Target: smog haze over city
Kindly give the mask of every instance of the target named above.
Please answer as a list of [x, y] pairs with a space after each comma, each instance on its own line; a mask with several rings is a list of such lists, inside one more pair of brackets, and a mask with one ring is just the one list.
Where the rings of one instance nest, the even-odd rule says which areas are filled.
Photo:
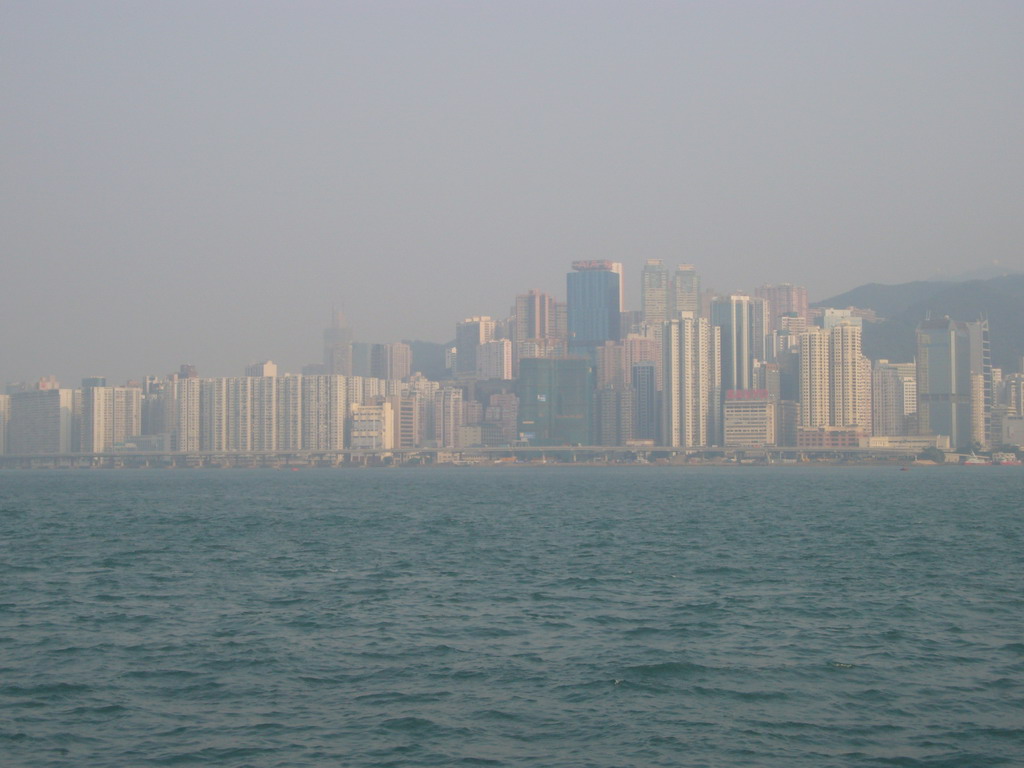
[[637, 309], [639, 268], [647, 257], [695, 264], [707, 288], [729, 291], [782, 280], [806, 285], [815, 300], [864, 284], [953, 277], [993, 263], [1022, 270], [1024, 5], [1017, 2], [715, 2], [143, 3], [5, 2], [0, 13], [4, 281], [0, 375], [6, 380], [99, 375], [115, 380], [170, 372], [189, 361], [204, 375], [239, 375], [245, 364], [270, 358], [289, 371], [320, 359], [321, 330], [339, 307], [360, 341], [449, 340], [456, 322], [470, 315], [506, 316], [515, 295], [534, 288], [564, 297], [566, 271], [575, 259], [608, 259], [626, 264], [627, 309]]

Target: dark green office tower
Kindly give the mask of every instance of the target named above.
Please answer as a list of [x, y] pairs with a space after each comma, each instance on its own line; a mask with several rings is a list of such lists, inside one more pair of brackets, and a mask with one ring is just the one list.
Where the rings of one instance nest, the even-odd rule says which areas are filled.
[[956, 322], [947, 317], [933, 319], [929, 317], [917, 327], [917, 365], [918, 423], [921, 435], [949, 435], [953, 449], [968, 449], [975, 443], [987, 444], [990, 436], [990, 425], [992, 382], [991, 360], [987, 320], [972, 322]]
[[518, 382], [519, 410], [519, 431], [530, 444], [540, 446], [591, 445], [591, 418], [594, 383], [593, 368], [588, 360], [577, 358], [555, 359], [525, 358], [520, 361], [520, 374]]

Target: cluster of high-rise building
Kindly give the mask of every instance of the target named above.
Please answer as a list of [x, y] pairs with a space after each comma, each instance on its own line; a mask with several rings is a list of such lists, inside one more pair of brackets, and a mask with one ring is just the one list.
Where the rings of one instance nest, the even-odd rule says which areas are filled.
[[175, 374], [110, 387], [103, 378], [84, 379], [78, 389], [64, 388], [50, 377], [31, 387], [11, 385], [0, 399], [0, 451], [18, 455], [143, 451], [227, 453], [465, 448], [522, 444], [544, 446], [578, 445], [822, 449], [856, 447], [982, 447], [1024, 443], [1024, 368], [1005, 375], [991, 364], [987, 321], [928, 318], [917, 329], [917, 358], [903, 361], [869, 360], [862, 352], [862, 325], [874, 317], [868, 309], [810, 309], [805, 288], [793, 284], [765, 285], [750, 293], [719, 295], [703, 291], [696, 268], [649, 258], [641, 270], [641, 309], [625, 310], [623, 264], [609, 261], [576, 261], [567, 276], [565, 302], [537, 289], [517, 295], [507, 317], [473, 316], [456, 323], [453, 342], [426, 377], [407, 343], [368, 344], [357, 341], [339, 312], [323, 335], [323, 360], [296, 373], [280, 373], [271, 361], [249, 366], [241, 377], [202, 378], [187, 364]]

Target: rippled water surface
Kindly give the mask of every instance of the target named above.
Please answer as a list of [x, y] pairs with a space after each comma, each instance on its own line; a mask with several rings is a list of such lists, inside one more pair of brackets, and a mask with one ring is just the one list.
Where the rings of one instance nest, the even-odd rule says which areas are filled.
[[0, 472], [0, 756], [2, 766], [830, 766], [1024, 766], [1024, 471], [1013, 467], [943, 468], [545, 468], [419, 470]]

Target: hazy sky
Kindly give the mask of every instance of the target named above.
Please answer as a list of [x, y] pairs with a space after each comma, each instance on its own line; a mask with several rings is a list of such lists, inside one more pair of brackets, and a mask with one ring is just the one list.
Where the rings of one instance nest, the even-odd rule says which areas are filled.
[[709, 287], [737, 291], [767, 281], [804, 283], [817, 299], [872, 281], [899, 282], [965, 271], [995, 261], [1024, 270], [1024, 2], [1004, 2], [523, 2], [138, 2], [6, 0], [0, 7], [0, 227], [3, 263], [0, 314], [0, 379], [32, 379], [52, 372], [71, 386], [83, 375], [134, 376], [165, 374], [190, 361], [202, 375], [240, 375], [245, 364], [270, 357], [289, 371], [320, 358], [320, 334], [334, 304], [345, 310], [359, 341], [446, 340], [465, 315], [506, 315], [516, 293], [537, 287], [562, 297], [571, 260], [604, 257], [624, 262], [631, 308], [638, 306], [638, 273], [644, 258], [694, 263]]

